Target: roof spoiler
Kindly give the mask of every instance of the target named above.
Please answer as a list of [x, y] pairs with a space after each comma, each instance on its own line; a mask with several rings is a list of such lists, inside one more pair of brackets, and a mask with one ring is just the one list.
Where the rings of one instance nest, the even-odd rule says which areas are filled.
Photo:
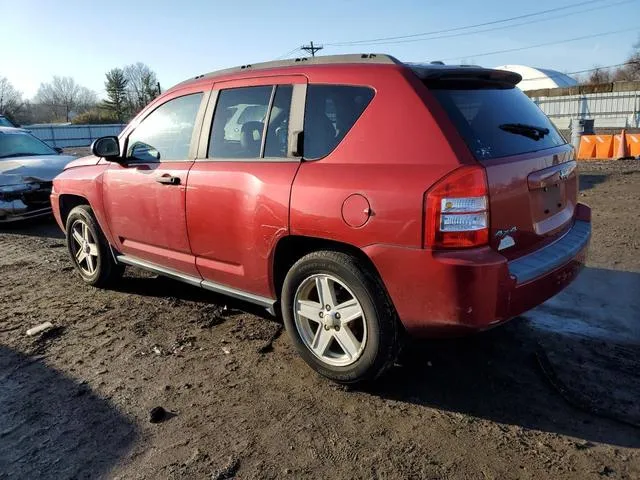
[[445, 81], [449, 82], [466, 81], [474, 81], [500, 84], [514, 86], [522, 80], [522, 75], [510, 71], [484, 68], [476, 66], [451, 66], [412, 64], [406, 64], [420, 79], [426, 82]]

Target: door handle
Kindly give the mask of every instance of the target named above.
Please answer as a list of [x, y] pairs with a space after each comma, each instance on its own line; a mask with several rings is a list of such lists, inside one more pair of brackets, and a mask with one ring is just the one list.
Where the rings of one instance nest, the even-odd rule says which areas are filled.
[[156, 178], [156, 182], [163, 184], [172, 185], [179, 185], [181, 181], [180, 177], [170, 176], [172, 175], [166, 174]]

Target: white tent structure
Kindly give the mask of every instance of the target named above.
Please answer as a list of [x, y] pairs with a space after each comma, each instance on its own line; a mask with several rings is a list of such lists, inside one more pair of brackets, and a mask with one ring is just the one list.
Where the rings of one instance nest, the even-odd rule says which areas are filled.
[[524, 91], [540, 89], [564, 87], [576, 86], [578, 83], [575, 79], [563, 73], [549, 69], [536, 68], [522, 65], [503, 65], [494, 68], [498, 69], [510, 71], [520, 74], [523, 79], [517, 86]]

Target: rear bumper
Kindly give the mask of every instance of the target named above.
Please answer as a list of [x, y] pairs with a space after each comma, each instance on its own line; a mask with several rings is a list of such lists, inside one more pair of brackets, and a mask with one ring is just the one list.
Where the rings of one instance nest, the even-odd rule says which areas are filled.
[[531, 254], [511, 262], [497, 252], [488, 247], [454, 252], [442, 252], [375, 245], [364, 249], [377, 268], [389, 293], [404, 326], [410, 334], [418, 336], [452, 335], [484, 330], [504, 322], [542, 303], [562, 290], [573, 281], [585, 263], [591, 231], [590, 208], [579, 204], [575, 224], [562, 238]]

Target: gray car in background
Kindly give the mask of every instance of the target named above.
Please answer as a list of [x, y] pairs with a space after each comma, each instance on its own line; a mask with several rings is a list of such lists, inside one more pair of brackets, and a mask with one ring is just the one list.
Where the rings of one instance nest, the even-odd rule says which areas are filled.
[[60, 150], [50, 147], [27, 131], [23, 129], [0, 126], [0, 223], [4, 223], [47, 215], [51, 213], [50, 196], [53, 178], [58, 175], [69, 162], [76, 157], [68, 155], [62, 155]]

